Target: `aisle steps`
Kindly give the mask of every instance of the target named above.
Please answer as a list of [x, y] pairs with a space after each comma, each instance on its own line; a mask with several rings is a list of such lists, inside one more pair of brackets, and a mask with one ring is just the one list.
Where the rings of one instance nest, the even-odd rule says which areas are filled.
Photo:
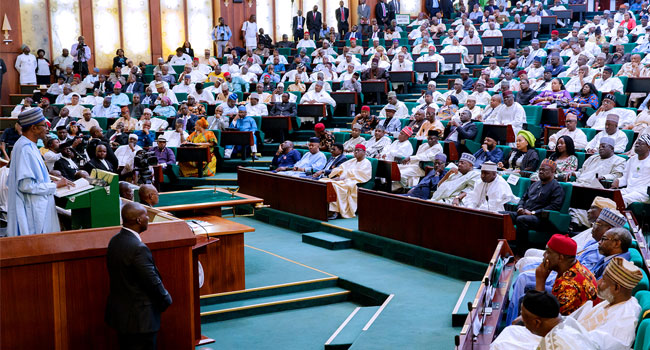
[[337, 250], [348, 249], [352, 247], [352, 242], [350, 239], [346, 238], [326, 232], [319, 231], [317, 232], [304, 233], [302, 236], [302, 242], [313, 245], [323, 248], [331, 250]]

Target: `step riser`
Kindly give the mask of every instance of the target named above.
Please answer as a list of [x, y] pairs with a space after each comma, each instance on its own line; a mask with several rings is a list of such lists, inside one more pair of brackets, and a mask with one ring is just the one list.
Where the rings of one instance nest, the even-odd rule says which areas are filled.
[[329, 279], [331, 280], [326, 280], [309, 283], [300, 284], [285, 286], [274, 288], [263, 289], [247, 292], [236, 293], [223, 295], [219, 295], [214, 297], [204, 298], [200, 300], [200, 305], [205, 306], [228, 302], [249, 299], [272, 296], [303, 291], [306, 291], [337, 286], [337, 279]]
[[337, 303], [347, 301], [349, 296], [349, 292], [347, 293], [328, 296], [306, 300], [302, 300], [279, 304], [248, 308], [246, 309], [220, 313], [217, 314], [201, 316], [201, 323], [215, 322], [239, 318], [263, 314], [282, 311], [313, 307]]
[[339, 242], [332, 242], [320, 239], [305, 235], [302, 235], [302, 242], [323, 248], [331, 250], [339, 250], [348, 249], [352, 248], [352, 241], [348, 240]]

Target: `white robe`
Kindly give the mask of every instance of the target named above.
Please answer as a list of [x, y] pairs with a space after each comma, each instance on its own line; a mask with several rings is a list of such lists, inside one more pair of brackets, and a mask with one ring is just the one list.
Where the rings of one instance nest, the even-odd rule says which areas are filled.
[[586, 149], [587, 151], [592, 150], [597, 153], [600, 143], [600, 138], [605, 137], [615, 138], [615, 144], [614, 151], [617, 153], [621, 153], [625, 152], [628, 143], [628, 139], [626, 135], [623, 131], [619, 130], [618, 129], [614, 135], [608, 135], [605, 130], [600, 132], [587, 144]]
[[453, 198], [464, 192], [469, 194], [474, 188], [477, 182], [480, 181], [480, 172], [476, 170], [472, 170], [464, 175], [459, 172], [455, 174], [450, 175], [446, 180], [439, 184], [431, 199], [433, 201], [448, 203], [452, 203]]
[[[394, 116], [396, 118], [409, 118], [410, 116], [408, 110], [408, 109], [404, 103], [398, 100], [395, 106], [396, 110]], [[386, 107], [382, 108], [379, 114], [379, 118], [386, 118]]]
[[378, 140], [374, 136], [364, 142], [364, 146], [366, 147], [366, 155], [369, 157], [375, 158], [379, 156], [382, 152], [384, 148], [385, 148], [391, 144], [391, 140], [387, 136], [383, 136], [382, 138]]
[[408, 164], [397, 164], [401, 174], [400, 183], [402, 187], [411, 187], [416, 185], [419, 181], [421, 177], [425, 176], [425, 172], [420, 166], [420, 162], [430, 162], [434, 161], [435, 156], [443, 152], [442, 147], [438, 142], [432, 147], [426, 142], [419, 146], [415, 155], [411, 156]]
[[15, 69], [19, 72], [21, 85], [31, 84], [35, 84], [37, 83], [35, 70], [37, 66], [37, 61], [35, 56], [31, 54], [24, 54], [24, 53], [17, 56], [15, 63]]
[[53, 196], [56, 191], [56, 185], [50, 181], [46, 166], [36, 144], [24, 136], [21, 136], [13, 147], [12, 158], [7, 185], [9, 189], [8, 195], [7, 214], [8, 224], [7, 231], [9, 236], [17, 236], [55, 232], [60, 231], [60, 228]]
[[462, 206], [469, 208], [488, 211], [497, 212], [505, 210], [504, 208], [504, 204], [518, 200], [513, 194], [510, 186], [503, 177], [497, 175], [494, 181], [487, 183], [483, 182], [482, 180], [477, 182], [472, 192], [468, 194], [466, 198], [462, 201]]
[[[366, 182], [370, 180], [372, 176], [372, 166], [370, 161], [365, 158], [360, 162], [354, 157], [353, 159], [348, 160], [332, 170], [328, 178], [324, 178], [319, 181], [331, 182], [337, 195], [336, 201], [329, 204], [329, 211], [337, 212], [344, 218], [354, 218], [357, 207], [357, 199], [358, 189], [357, 184]], [[340, 176], [341, 180], [331, 180], [336, 176]]]
[[596, 174], [599, 177], [603, 177], [608, 180], [613, 180], [622, 176], [624, 168], [625, 160], [618, 156], [614, 155], [606, 159], [601, 159], [600, 155], [596, 154], [587, 159], [580, 170], [575, 172], [577, 177], [576, 184], [583, 186], [594, 187], [601, 188], [596, 178]]
[[401, 158], [405, 158], [411, 156], [413, 153], [413, 149], [412, 145], [408, 140], [401, 142], [397, 139], [387, 147], [383, 149], [381, 153], [380, 158], [384, 159], [388, 161], [394, 161], [396, 157]]
[[523, 326], [510, 326], [506, 327], [490, 346], [490, 350], [529, 350], [533, 349], [542, 350], [573, 350], [577, 349], [586, 350], [598, 350], [602, 348], [589, 339], [590, 334], [574, 319], [570, 317], [564, 317], [562, 321], [557, 325], [543, 338], [533, 334]]
[[619, 187], [628, 186], [620, 191], [622, 194], [626, 207], [633, 202], [642, 202], [647, 203], [650, 201], [650, 197], [647, 193], [647, 189], [650, 184], [650, 156], [643, 160], [638, 160], [638, 155], [631, 156], [625, 164], [625, 168], [623, 172], [623, 176], [619, 179]]
[[632, 297], [626, 301], [611, 306], [607, 300], [605, 300], [594, 306], [592, 300], [588, 301], [570, 315], [569, 316], [575, 319], [587, 330], [590, 338], [600, 345], [602, 349], [615, 350], [626, 350], [631, 348], [634, 342], [636, 335], [636, 328], [641, 310], [641, 307], [635, 297]]
[[523, 125], [526, 121], [526, 114], [524, 108], [519, 103], [515, 102], [511, 106], [507, 106], [504, 104], [499, 105], [498, 109], [498, 113], [492, 113], [486, 118], [484, 118], [484, 124], [512, 125], [515, 136], [523, 127]]
[[300, 102], [301, 104], [306, 103], [306, 101], [314, 100], [320, 103], [331, 105], [332, 107], [336, 107], [336, 102], [328, 93], [323, 90], [317, 93], [314, 89], [313, 91], [309, 91], [302, 95]]
[[636, 115], [635, 111], [629, 109], [621, 108], [613, 108], [612, 110], [599, 112], [594, 114], [587, 120], [586, 125], [591, 128], [597, 130], [605, 130], [606, 118], [608, 114], [614, 114], [619, 116], [618, 129], [622, 128], [628, 125], [633, 124], [636, 119]]
[[624, 91], [623, 85], [621, 81], [618, 77], [611, 77], [605, 81], [601, 78], [597, 78], [594, 82], [595, 87], [601, 92], [606, 93], [613, 91], [623, 93]]
[[549, 137], [549, 141], [548, 146], [550, 150], [554, 151], [558, 140], [561, 136], [568, 136], [572, 139], [574, 143], [575, 149], [584, 149], [587, 145], [588, 142], [585, 133], [581, 130], [577, 128], [573, 131], [571, 131], [567, 128], [564, 128]]

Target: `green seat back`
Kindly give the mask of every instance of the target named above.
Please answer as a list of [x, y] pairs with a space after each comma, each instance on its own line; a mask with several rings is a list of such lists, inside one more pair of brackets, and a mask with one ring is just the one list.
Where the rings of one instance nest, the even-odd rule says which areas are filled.
[[[622, 66], [622, 64], [608, 64], [608, 66], [612, 68], [613, 74], [614, 77], [620, 70]], [[609, 51], [612, 52], [614, 51]]]
[[291, 48], [279, 48], [278, 50], [280, 55], [288, 56], [291, 55]]
[[177, 74], [181, 74], [184, 70], [184, 65], [172, 65], [173, 71]]
[[640, 320], [647, 319], [645, 318], [650, 318], [650, 291], [646, 290], [642, 290], [640, 291], [639, 291], [634, 295], [638, 302], [641, 307]]
[[585, 152], [575, 152], [575, 156], [577, 157], [578, 161], [578, 169], [582, 169], [581, 168], [585, 161], [586, 157], [586, 156]]
[[367, 189], [373, 189], [375, 185], [375, 178], [377, 170], [378, 162], [378, 160], [374, 158], [366, 158], [371, 162], [372, 168], [372, 174], [370, 180], [364, 183], [357, 184], [359, 185], [357, 186]]
[[180, 103], [187, 100], [188, 93], [175, 93], [176, 97], [179, 102]]
[[155, 67], [155, 65], [150, 65], [152, 64], [145, 66], [145, 72], [144, 70], [143, 74], [148, 74], [152, 75]]
[[474, 142], [481, 143], [482, 139], [481, 137], [482, 135], [483, 125], [485, 125], [481, 122], [474, 122], [474, 123], [477, 127], [477, 134], [473, 140]]
[[589, 128], [578, 128], [581, 130], [585, 133], [586, 136], [588, 141], [590, 141], [594, 138], [598, 131], [598, 130], [593, 129]]
[[541, 164], [541, 161], [545, 159], [547, 156], [547, 150], [542, 148], [537, 148], [535, 149], [538, 155], [539, 160], [538, 169]]
[[[650, 288], [650, 283], [648, 279], [648, 277], [646, 273], [642, 268], [641, 271], [643, 275], [643, 276], [641, 280], [633, 290], [632, 293], [633, 295], [638, 292], [641, 291], [648, 291]], [[650, 315], [645, 315], [646, 319]], [[648, 349], [647, 347], [644, 349]]]
[[[516, 185], [509, 184], [514, 195], [520, 198], [524, 195], [531, 183], [531, 180], [528, 178], [520, 177], [520, 178]], [[502, 177], [507, 180], [509, 178], [510, 174], [506, 174]]]
[[343, 144], [345, 142], [349, 139], [351, 134], [347, 132], [334, 132], [333, 135], [335, 139], [335, 142]]
[[572, 183], [560, 182], [560, 186], [561, 185], [565, 195], [564, 200], [562, 206], [560, 210], [561, 213], [568, 214], [569, 209], [571, 200], [572, 188]]
[[650, 319], [645, 319], [640, 323], [638, 327], [634, 346], [634, 350], [645, 350], [650, 349]]
[[400, 119], [401, 124], [401, 128], [403, 128], [407, 126], [408, 126], [408, 125], [411, 121], [410, 119], [406, 118], [402, 119]]
[[640, 252], [636, 249], [635, 248], [631, 248], [630, 247], [629, 252], [631, 256], [630, 261], [632, 262], [640, 268], [642, 269], [644, 264], [643, 261], [643, 259]]
[[628, 151], [632, 148], [634, 141], [634, 139], [635, 135], [634, 130], [629, 130], [625, 129], [623, 130], [622, 130], [626, 135], [628, 139], [628, 143], [625, 150]]
[[417, 151], [417, 145], [419, 140], [413, 137], [409, 138], [409, 140], [411, 144], [413, 149], [413, 153], [414, 155]]

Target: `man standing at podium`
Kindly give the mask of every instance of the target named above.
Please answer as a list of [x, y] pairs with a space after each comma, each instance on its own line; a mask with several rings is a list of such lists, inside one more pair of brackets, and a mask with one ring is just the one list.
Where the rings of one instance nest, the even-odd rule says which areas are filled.
[[140, 234], [147, 230], [149, 219], [145, 207], [139, 203], [129, 202], [122, 208], [121, 213], [123, 224], [121, 231], [110, 240], [107, 251], [107, 265], [110, 281], [110, 290], [107, 302], [105, 316], [105, 322], [118, 332], [119, 349], [156, 349], [156, 341], [157, 333], [160, 328], [160, 316], [172, 303], [172, 299], [162, 282], [149, 248], [142, 242]]
[[7, 210], [8, 230], [8, 236], [17, 236], [55, 232], [60, 231], [59, 223], [54, 202], [54, 194], [59, 187], [67, 186], [71, 184], [67, 179], [63, 178], [55, 182], [51, 182], [46, 166], [36, 144], [39, 139], [45, 139], [48, 131], [48, 127], [41, 108], [36, 107], [23, 111], [18, 117], [18, 121], [22, 128], [22, 135], [15, 144], [12, 153], [12, 159], [7, 184], [9, 189]]

